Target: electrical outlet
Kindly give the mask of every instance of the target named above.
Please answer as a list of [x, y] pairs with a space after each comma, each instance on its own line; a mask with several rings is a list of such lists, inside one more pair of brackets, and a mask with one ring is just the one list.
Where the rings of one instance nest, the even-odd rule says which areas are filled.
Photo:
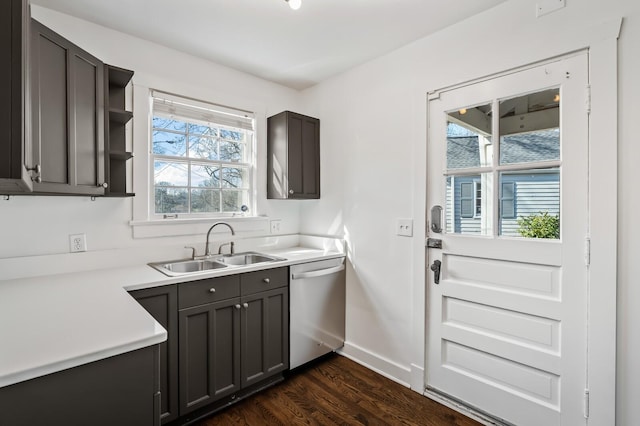
[[396, 231], [397, 235], [411, 237], [413, 234], [413, 220], [411, 219], [397, 219], [396, 227]]
[[71, 253], [79, 252], [83, 252], [87, 251], [86, 236], [83, 232], [83, 234], [77, 234], [69, 235], [69, 248]]
[[279, 220], [271, 220], [270, 222], [271, 234], [276, 234], [280, 233], [281, 229], [281, 223], [282, 221], [278, 219]]

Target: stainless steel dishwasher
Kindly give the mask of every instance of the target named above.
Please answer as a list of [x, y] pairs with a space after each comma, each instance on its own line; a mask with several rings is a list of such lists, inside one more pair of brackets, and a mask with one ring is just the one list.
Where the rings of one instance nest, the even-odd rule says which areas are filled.
[[343, 346], [345, 337], [345, 272], [344, 257], [294, 265], [290, 266], [290, 368], [292, 369]]

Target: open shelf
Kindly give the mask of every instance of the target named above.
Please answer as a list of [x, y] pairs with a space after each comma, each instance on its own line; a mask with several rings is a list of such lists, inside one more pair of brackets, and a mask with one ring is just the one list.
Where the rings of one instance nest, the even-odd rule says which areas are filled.
[[129, 111], [113, 108], [109, 108], [109, 119], [110, 123], [114, 123], [125, 124], [133, 118], [133, 113]]
[[108, 124], [105, 128], [105, 148], [106, 152], [105, 159], [106, 164], [105, 173], [108, 186], [105, 192], [105, 196], [112, 197], [128, 197], [136, 195], [127, 191], [127, 161], [133, 157], [133, 153], [126, 150], [126, 125], [133, 117], [133, 113], [126, 110], [126, 88], [134, 74], [132, 71], [109, 65], [105, 65], [105, 88], [106, 92], [105, 101], [105, 119]]

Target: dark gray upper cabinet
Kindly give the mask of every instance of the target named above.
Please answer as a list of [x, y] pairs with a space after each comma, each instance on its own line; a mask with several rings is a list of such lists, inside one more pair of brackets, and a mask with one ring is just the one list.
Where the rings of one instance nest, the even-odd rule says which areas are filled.
[[178, 319], [177, 286], [172, 285], [132, 291], [129, 293], [164, 327], [168, 334], [167, 340], [159, 345], [160, 353], [160, 416], [162, 424], [168, 423], [178, 417]]
[[288, 111], [285, 111], [268, 118], [267, 123], [268, 130], [267, 169], [268, 176], [267, 199], [320, 199], [320, 151], [319, 147], [320, 135], [320, 121], [315, 118]]
[[29, 136], [30, 100], [28, 96], [29, 80], [28, 64], [29, 20], [28, 0], [4, 0], [0, 6], [0, 54], [3, 64], [0, 68], [0, 193], [13, 193], [30, 192], [32, 188], [31, 178], [25, 165], [30, 163]]
[[75, 195], [104, 195], [106, 184], [104, 170], [104, 63], [40, 23], [31, 19], [31, 60], [32, 146], [34, 163], [39, 166], [40, 173], [34, 184], [34, 192]]

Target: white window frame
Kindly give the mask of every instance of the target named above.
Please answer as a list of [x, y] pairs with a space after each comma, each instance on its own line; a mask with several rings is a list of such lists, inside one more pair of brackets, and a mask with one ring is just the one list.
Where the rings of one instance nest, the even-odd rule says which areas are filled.
[[233, 225], [236, 231], [248, 235], [265, 235], [269, 233], [269, 218], [264, 212], [263, 196], [266, 192], [266, 177], [262, 177], [258, 170], [266, 166], [266, 157], [256, 155], [260, 145], [266, 137], [266, 106], [261, 103], [234, 96], [225, 96], [202, 87], [195, 88], [187, 84], [173, 84], [161, 91], [168, 93], [181, 93], [183, 97], [216, 100], [218, 104], [234, 106], [245, 111], [254, 111], [254, 136], [252, 161], [254, 165], [254, 172], [251, 177], [252, 190], [249, 211], [243, 215], [224, 217], [180, 217], [173, 219], [157, 219], [150, 216], [152, 198], [150, 193], [153, 189], [153, 171], [150, 159], [151, 154], [152, 92], [157, 83], [154, 79], [139, 74], [133, 84], [131, 97], [126, 100], [132, 107], [135, 116], [128, 126], [127, 147], [136, 154], [127, 165], [131, 188], [129, 192], [136, 193], [121, 207], [133, 209], [130, 223], [133, 239], [169, 237], [201, 236], [206, 234], [210, 226], [217, 220], [223, 220]]
[[[255, 113], [238, 109], [225, 107], [215, 104], [159, 91], [151, 90], [150, 94], [149, 137], [149, 206], [149, 220], [204, 219], [228, 218], [250, 216], [255, 212], [256, 199], [255, 201], [256, 137]], [[248, 206], [248, 213], [244, 213], [239, 210], [231, 212], [199, 212], [155, 213], [155, 190], [154, 165], [157, 160], [165, 160], [170, 162], [187, 164], [189, 170], [192, 165], [207, 164], [221, 167], [242, 168], [247, 170], [246, 180], [247, 186], [239, 190], [246, 195], [244, 204]], [[156, 154], [153, 151], [153, 120], [155, 116], [168, 117], [174, 116], [178, 120], [192, 124], [209, 125], [224, 128], [240, 128], [232, 125], [235, 116], [240, 117], [242, 121], [251, 120], [251, 130], [245, 129], [246, 139], [244, 143], [245, 150], [244, 157], [245, 162], [234, 162], [219, 160], [207, 160], [187, 156], [176, 156]], [[187, 202], [190, 203], [190, 194], [192, 187], [191, 174], [187, 172]], [[201, 110], [203, 115], [201, 119], [194, 118], [194, 109]], [[165, 100], [159, 108], [153, 107], [159, 103], [154, 102], [154, 98], [160, 98]], [[189, 131], [184, 132], [186, 139], [187, 151], [189, 150], [188, 143]], [[225, 192], [224, 188], [220, 188], [220, 197]], [[180, 134], [170, 130], [165, 132]], [[186, 105], [187, 109], [180, 109]], [[234, 189], [226, 189], [227, 192]]]
[[[482, 216], [482, 187], [481, 180], [474, 180], [474, 218], [481, 218]], [[480, 185], [480, 197], [478, 197], [478, 188]], [[478, 208], [480, 208], [480, 213], [478, 212]]]

